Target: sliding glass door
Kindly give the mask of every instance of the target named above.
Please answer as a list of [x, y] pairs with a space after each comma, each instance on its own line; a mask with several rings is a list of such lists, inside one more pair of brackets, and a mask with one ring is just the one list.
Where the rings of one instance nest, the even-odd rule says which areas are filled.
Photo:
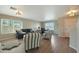
[[45, 29], [48, 30], [54, 30], [54, 26], [55, 26], [54, 22], [49, 22], [45, 23]]

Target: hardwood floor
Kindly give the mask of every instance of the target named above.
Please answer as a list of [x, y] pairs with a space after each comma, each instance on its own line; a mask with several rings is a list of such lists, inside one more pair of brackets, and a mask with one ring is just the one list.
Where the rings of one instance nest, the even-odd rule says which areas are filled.
[[53, 35], [51, 40], [43, 39], [41, 40], [40, 47], [36, 49], [29, 50], [28, 53], [75, 53], [77, 52], [73, 49], [69, 47], [69, 39], [68, 38], [58, 37]]

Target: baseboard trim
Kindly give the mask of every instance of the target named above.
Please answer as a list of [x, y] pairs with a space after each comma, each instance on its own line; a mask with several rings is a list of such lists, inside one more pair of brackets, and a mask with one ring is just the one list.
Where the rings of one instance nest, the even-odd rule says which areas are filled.
[[70, 37], [69, 37], [61, 37], [59, 38], [70, 39]]
[[74, 46], [70, 45], [68, 46], [76, 51], [77, 54], [79, 52], [77, 50]]

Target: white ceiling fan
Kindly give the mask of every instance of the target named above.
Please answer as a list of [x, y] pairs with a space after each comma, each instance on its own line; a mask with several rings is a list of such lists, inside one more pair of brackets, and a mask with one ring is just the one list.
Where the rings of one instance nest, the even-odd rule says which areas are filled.
[[14, 10], [15, 11], [17, 16], [19, 16], [23, 14], [23, 12], [17, 8], [11, 6], [10, 9]]

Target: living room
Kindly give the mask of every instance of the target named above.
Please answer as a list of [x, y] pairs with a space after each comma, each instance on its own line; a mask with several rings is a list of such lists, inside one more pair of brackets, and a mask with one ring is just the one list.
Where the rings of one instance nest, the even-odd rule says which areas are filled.
[[[55, 6], [57, 5], [52, 6], [54, 5], [47, 6], [49, 5], [44, 6], [44, 5], [39, 6], [39, 5], [34, 6], [32, 5], [33, 6], [26, 5], [22, 6], [18, 5], [12, 6], [14, 5], [3, 5], [5, 6], [0, 6], [0, 52], [3, 53], [26, 53], [24, 52], [29, 53], [73, 53], [71, 52], [75, 53], [79, 51], [78, 48], [77, 46], [76, 48], [76, 41], [74, 40], [75, 38], [75, 31], [78, 30], [74, 28], [79, 25], [76, 25], [76, 24], [78, 17], [78, 11], [75, 10], [78, 10], [78, 4], [77, 6], [73, 6], [69, 5], [68, 6], [64, 5], [60, 6], [62, 5]], [[74, 10], [77, 12], [71, 12], [71, 14], [66, 14], [71, 11]], [[33, 39], [35, 39], [37, 40], [36, 41], [33, 42]], [[42, 40], [40, 42], [38, 39]], [[58, 40], [55, 39], [58, 38]], [[39, 38], [37, 39], [35, 38]], [[55, 46], [54, 44], [55, 42]], [[28, 37], [29, 36], [31, 37]], [[27, 40], [28, 39], [30, 40]]]

